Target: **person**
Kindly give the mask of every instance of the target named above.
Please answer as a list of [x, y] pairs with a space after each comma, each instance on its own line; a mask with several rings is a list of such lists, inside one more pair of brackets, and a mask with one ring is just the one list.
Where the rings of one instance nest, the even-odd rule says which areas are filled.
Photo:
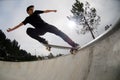
[[29, 16], [25, 18], [25, 20], [21, 22], [21, 23], [16, 26], [12, 27], [14, 28], [9, 28], [8, 27], [7, 32], [10, 32], [22, 26], [27, 24], [27, 23], [31, 24], [34, 28], [27, 28], [26, 32], [31, 38], [35, 39], [41, 43], [46, 44], [44, 45], [48, 44], [48, 41], [42, 37], [39, 36], [41, 36], [48, 32], [51, 33], [52, 33], [60, 37], [65, 41], [70, 45], [70, 46], [75, 47], [79, 45], [73, 41], [64, 33], [60, 30], [54, 26], [47, 23], [41, 18], [40, 14], [45, 13], [53, 12], [57, 12], [57, 10], [34, 10], [34, 5], [29, 5], [31, 6], [28, 6], [26, 10]]

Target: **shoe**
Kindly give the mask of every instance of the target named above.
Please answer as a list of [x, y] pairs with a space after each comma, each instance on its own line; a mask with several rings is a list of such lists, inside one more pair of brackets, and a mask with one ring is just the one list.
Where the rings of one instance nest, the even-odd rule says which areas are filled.
[[46, 45], [48, 45], [48, 41], [44, 40], [42, 43]]
[[72, 49], [77, 49], [81, 46], [80, 45], [76, 43], [72, 46], [74, 48]]
[[44, 46], [49, 47], [48, 45], [48, 41], [44, 40], [42, 43]]
[[80, 48], [79, 44], [75, 43], [74, 44], [71, 49], [71, 51], [70, 49], [71, 54], [75, 54], [78, 50]]

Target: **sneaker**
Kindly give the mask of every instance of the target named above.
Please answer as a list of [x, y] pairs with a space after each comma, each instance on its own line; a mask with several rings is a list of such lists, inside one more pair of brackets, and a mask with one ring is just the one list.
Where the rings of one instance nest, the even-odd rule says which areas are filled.
[[78, 49], [80, 46], [80, 45], [76, 43], [72, 46], [74, 49]]
[[46, 45], [48, 45], [48, 41], [44, 40], [42, 43]]

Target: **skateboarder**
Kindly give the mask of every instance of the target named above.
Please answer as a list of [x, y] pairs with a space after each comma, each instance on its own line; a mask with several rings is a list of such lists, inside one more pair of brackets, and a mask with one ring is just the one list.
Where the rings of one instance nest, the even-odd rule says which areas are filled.
[[39, 36], [46, 34], [44, 33], [48, 32], [52, 33], [60, 37], [70, 45], [73, 47], [77, 47], [79, 45], [73, 41], [64, 33], [58, 29], [54, 26], [47, 23], [43, 20], [39, 14], [53, 12], [57, 12], [57, 10], [35, 10], [34, 12], [34, 5], [29, 5], [31, 6], [28, 6], [26, 10], [29, 16], [25, 18], [25, 20], [21, 22], [21, 23], [16, 26], [15, 26], [12, 28], [8, 28], [7, 32], [13, 31], [14, 30], [22, 26], [22, 25], [26, 25], [27, 23], [31, 24], [34, 28], [28, 28], [26, 32], [31, 38], [35, 39], [44, 44], [48, 44], [48, 42], [43, 38]]

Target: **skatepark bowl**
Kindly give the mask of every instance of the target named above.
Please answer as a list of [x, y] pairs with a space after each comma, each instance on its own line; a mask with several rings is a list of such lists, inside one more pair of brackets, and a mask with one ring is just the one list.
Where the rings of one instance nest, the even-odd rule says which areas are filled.
[[94, 41], [84, 46], [78, 51], [76, 55], [72, 55], [72, 54], [65, 56], [60, 57], [48, 60], [37, 61], [27, 62], [10, 62], [0, 61], [0, 80], [120, 80], [120, 21], [118, 21], [114, 26], [103, 34]]
[[[25, 62], [14, 62], [0, 61], [0, 80], [120, 80], [120, 14], [119, 16], [120, 8], [120, 0], [85, 0], [87, 1], [91, 1], [89, 2], [94, 3], [92, 7], [96, 6], [96, 10], [99, 10], [98, 14], [100, 14], [102, 21], [102, 28], [105, 27], [106, 24], [110, 23], [113, 25], [108, 29], [101, 35], [92, 41], [87, 44], [83, 46], [81, 46], [81, 50], [80, 48], [75, 55], [71, 54], [51, 59]], [[19, 10], [18, 13], [23, 16], [20, 11], [24, 10], [26, 5], [27, 5], [25, 1], [28, 1], [28, 0], [14, 0], [14, 1], [20, 1], [19, 4], [20, 7], [16, 6], [16, 3], [17, 2], [14, 2], [15, 4], [13, 7], [19, 7], [17, 8], [16, 9], [12, 8], [15, 10]], [[66, 10], [69, 8], [68, 3], [73, 0], [63, 0], [64, 1], [68, 4], [66, 5], [62, 4], [62, 9], [59, 5], [55, 4], [53, 9], [55, 9], [60, 8], [60, 12], [62, 10], [68, 15], [67, 11], [66, 13], [65, 10]], [[9, 11], [12, 12], [13, 16], [12, 17], [11, 13], [7, 12], [10, 15], [7, 15], [7, 17], [10, 17], [11, 15], [11, 19], [14, 16], [16, 18], [10, 22], [11, 25], [13, 21], [17, 19], [14, 12], [17, 12], [8, 9], [8, 10]], [[11, 2], [7, 4], [7, 7], [7, 8], [4, 7], [0, 7], [2, 11], [0, 13], [8, 11], [7, 10], [8, 6], [12, 6], [12, 2]], [[7, 21], [5, 22], [4, 18], [2, 21], [2, 15], [0, 20], [0, 22], [3, 21], [3, 24], [7, 23], [8, 25], [9, 20], [5, 20]], [[38, 4], [38, 6], [43, 7], [43, 8], [48, 6], [50, 4], [46, 3], [48, 4], [44, 6], [42, 6]], [[63, 16], [61, 20], [59, 19], [58, 22], [60, 22], [60, 20], [63, 24]], [[58, 12], [58, 14], [62, 15], [65, 13]], [[62, 3], [62, 0], [53, 0], [53, 2], [57, 1], [61, 1]], [[56, 20], [56, 18], [59, 18], [58, 15], [56, 14], [54, 14], [58, 17], [54, 17], [55, 19]], [[44, 0], [36, 0], [35, 2], [37, 3], [36, 1], [46, 1]], [[3, 1], [11, 1], [13, 0], [0, 0]], [[19, 9], [22, 7], [24, 7], [24, 9]], [[27, 3], [29, 3], [33, 0], [29, 0], [30, 1]], [[54, 19], [50, 19], [50, 21], [53, 20], [55, 20]], [[5, 14], [4, 13], [5, 17], [6, 18], [6, 13]], [[4, 6], [6, 3], [4, 4], [1, 2]], [[64, 7], [67, 8], [67, 9], [64, 9]], [[82, 1], [84, 0], [80, 0], [78, 1]], [[23, 5], [21, 2], [23, 1]], [[52, 3], [50, 6], [53, 5]], [[57, 23], [57, 21], [54, 21], [55, 22]], [[16, 22], [20, 20], [15, 21]], [[103, 6], [106, 5], [108, 6]]]

